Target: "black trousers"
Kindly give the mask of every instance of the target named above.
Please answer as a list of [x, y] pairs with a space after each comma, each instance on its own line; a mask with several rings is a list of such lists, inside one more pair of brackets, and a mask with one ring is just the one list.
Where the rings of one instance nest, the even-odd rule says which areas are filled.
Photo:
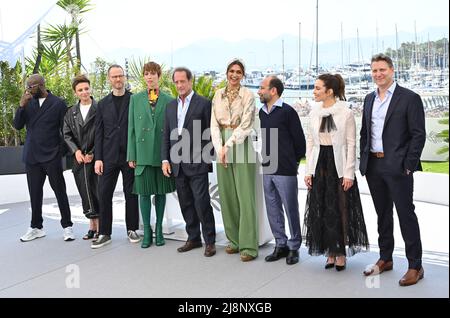
[[73, 168], [72, 171], [74, 175], [75, 182], [82, 201], [83, 212], [86, 217], [90, 219], [98, 218], [99, 214], [98, 184], [98, 175], [95, 174], [94, 167], [94, 160], [90, 163], [86, 164], [82, 163], [78, 164], [74, 158]]
[[61, 220], [60, 222], [63, 228], [64, 228], [74, 225], [71, 221], [71, 213], [68, 200], [62, 166], [62, 158], [58, 156], [51, 161], [45, 163], [31, 164], [26, 164], [26, 172], [32, 212], [31, 227], [41, 229], [43, 226], [42, 210], [43, 196], [43, 188], [46, 177], [48, 176], [50, 185], [55, 194], [60, 212], [61, 216]]
[[[202, 231], [204, 240], [206, 244], [211, 244], [215, 243], [215, 238], [216, 234], [215, 229], [215, 221], [212, 207], [210, 201], [208, 173], [206, 173], [189, 177], [184, 174], [180, 165], [179, 175], [175, 179], [176, 188], [181, 211], [186, 224], [186, 233], [187, 231], [189, 241], [201, 241], [201, 232]], [[201, 225], [201, 231], [200, 230], [200, 223]]]
[[103, 174], [99, 179], [100, 214], [99, 221], [99, 234], [107, 235], [111, 235], [112, 231], [112, 201], [119, 174], [121, 171], [123, 182], [123, 190], [125, 197], [125, 218], [127, 231], [130, 230], [137, 230], [139, 225], [138, 196], [132, 193], [134, 178], [134, 170], [129, 167], [127, 162], [123, 162], [121, 165], [104, 163], [104, 169]]
[[380, 250], [380, 259], [387, 261], [391, 261], [394, 248], [394, 238], [393, 229], [394, 225], [393, 216], [393, 205], [395, 204], [399, 220], [400, 227], [405, 246], [406, 255], [409, 264], [409, 268], [418, 269], [422, 266], [422, 249], [419, 226], [413, 202], [413, 174], [405, 175], [407, 174], [389, 175], [385, 173], [383, 167], [385, 159], [370, 158], [366, 177], [378, 217], [378, 243]]

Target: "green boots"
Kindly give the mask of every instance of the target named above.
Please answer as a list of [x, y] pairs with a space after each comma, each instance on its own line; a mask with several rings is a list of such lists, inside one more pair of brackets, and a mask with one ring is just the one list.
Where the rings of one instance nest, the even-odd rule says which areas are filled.
[[163, 235], [162, 224], [157, 223], [155, 229], [156, 238], [155, 240], [156, 246], [161, 246], [165, 245], [165, 240]]
[[147, 248], [151, 246], [153, 242], [153, 232], [151, 226], [144, 226], [144, 236], [141, 244], [141, 248]]
[[[142, 241], [141, 248], [147, 248], [151, 246], [153, 242], [153, 233], [152, 229], [150, 225], [151, 213], [151, 197], [147, 196], [139, 195], [140, 203], [140, 208], [143, 222], [144, 226], [144, 237]], [[156, 246], [161, 246], [165, 245], [165, 240], [163, 234], [163, 230], [162, 225], [165, 207], [166, 199], [165, 195], [155, 195], [156, 215], [156, 225], [155, 230], [156, 238], [155, 240]]]
[[166, 200], [166, 196], [164, 195], [156, 195], [155, 206], [156, 204], [156, 225], [155, 229], [156, 237], [156, 244], [157, 246], [161, 246], [165, 245], [165, 240], [163, 234], [163, 228], [162, 226], [164, 214]]
[[151, 211], [151, 203], [150, 196], [144, 196], [140, 195], [139, 197], [140, 201], [140, 207], [144, 228], [144, 237], [142, 241], [141, 246], [143, 248], [147, 248], [151, 246], [153, 242], [153, 233], [152, 229], [150, 225]]

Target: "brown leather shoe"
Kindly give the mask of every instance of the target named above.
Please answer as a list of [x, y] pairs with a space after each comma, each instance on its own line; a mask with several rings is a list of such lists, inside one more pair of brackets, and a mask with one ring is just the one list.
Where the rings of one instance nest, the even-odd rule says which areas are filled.
[[216, 251], [215, 244], [206, 244], [204, 255], [206, 257], [210, 257], [215, 255], [216, 253]]
[[241, 254], [240, 257], [241, 261], [244, 262], [248, 262], [254, 260], [256, 257], [249, 255], [245, 254]]
[[229, 245], [225, 248], [225, 252], [228, 254], [235, 254], [239, 252], [239, 250], [238, 249], [234, 249]]
[[365, 276], [376, 275], [380, 274], [385, 271], [389, 271], [393, 269], [393, 262], [391, 261], [386, 261], [379, 259], [374, 265], [364, 271], [363, 273]]
[[418, 281], [424, 277], [424, 270], [422, 266], [420, 269], [421, 270], [412, 269], [408, 269], [408, 270], [404, 276], [399, 280], [399, 285], [402, 286], [408, 286], [416, 284]]
[[186, 243], [182, 246], [177, 249], [178, 253], [179, 251], [180, 253], [189, 251], [195, 248], [199, 248], [202, 247], [202, 243], [201, 241], [195, 242], [197, 241], [186, 241]]

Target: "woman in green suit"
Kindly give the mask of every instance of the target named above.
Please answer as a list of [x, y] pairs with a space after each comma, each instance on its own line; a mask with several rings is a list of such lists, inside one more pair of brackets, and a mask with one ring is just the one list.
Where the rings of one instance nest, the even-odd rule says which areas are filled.
[[135, 179], [133, 187], [133, 193], [139, 194], [140, 206], [144, 227], [144, 236], [141, 247], [146, 249], [152, 244], [153, 238], [153, 232], [150, 225], [151, 213], [151, 195], [155, 195], [156, 219], [156, 245], [161, 246], [165, 244], [162, 229], [162, 225], [166, 199], [165, 194], [175, 191], [175, 183], [172, 177], [169, 178], [164, 176], [161, 169], [161, 157], [160, 153], [166, 106], [173, 98], [159, 90], [158, 82], [161, 75], [161, 67], [157, 63], [149, 62], [144, 65], [143, 70], [143, 75], [147, 85], [147, 89], [131, 96], [129, 110], [128, 142], [127, 157], [130, 167], [135, 169]]

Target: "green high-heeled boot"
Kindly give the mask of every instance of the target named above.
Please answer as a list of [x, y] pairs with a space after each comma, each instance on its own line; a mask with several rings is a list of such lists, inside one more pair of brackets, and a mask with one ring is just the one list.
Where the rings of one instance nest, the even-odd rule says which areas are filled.
[[153, 242], [153, 233], [152, 229], [150, 225], [151, 211], [151, 204], [150, 197], [148, 196], [139, 196], [140, 202], [140, 207], [144, 228], [144, 236], [141, 244], [141, 248], [147, 248], [151, 246]]
[[153, 231], [151, 227], [152, 226], [144, 226], [144, 236], [141, 244], [141, 248], [147, 248], [151, 246], [153, 242]]
[[163, 234], [162, 224], [158, 224], [157, 222], [155, 229], [155, 235], [156, 237], [155, 242], [156, 246], [161, 246], [165, 245], [165, 240]]
[[156, 222], [155, 231], [156, 237], [155, 242], [156, 246], [161, 246], [165, 245], [165, 240], [163, 234], [163, 227], [162, 227], [164, 212], [166, 199], [165, 195], [156, 195], [155, 206], [156, 204]]

